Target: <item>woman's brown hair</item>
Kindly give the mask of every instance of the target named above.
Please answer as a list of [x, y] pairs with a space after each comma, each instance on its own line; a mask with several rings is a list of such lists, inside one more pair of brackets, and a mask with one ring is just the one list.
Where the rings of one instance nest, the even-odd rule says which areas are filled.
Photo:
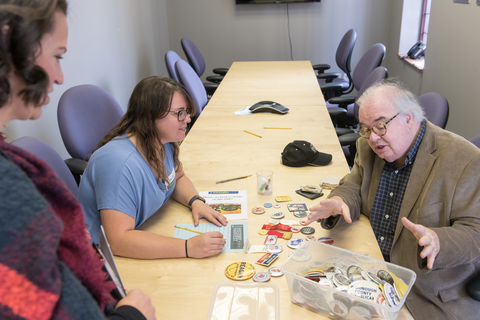
[[40, 67], [34, 63], [40, 51], [40, 44], [42, 37], [52, 31], [54, 22], [54, 14], [57, 10], [65, 14], [68, 6], [66, 0], [2, 0], [0, 6], [0, 108], [5, 105], [9, 98], [10, 94], [10, 85], [8, 79], [9, 74], [13, 71], [25, 81], [26, 86], [19, 94], [26, 104], [42, 105], [47, 96], [47, 89], [49, 82], [48, 74]]
[[[194, 104], [190, 94], [186, 91], [185, 87], [174, 80], [163, 77], [153, 76], [144, 79], [137, 84], [133, 91], [129, 101], [127, 111], [120, 121], [98, 144], [97, 149], [119, 136], [126, 134], [130, 136], [134, 135], [137, 142], [137, 147], [149, 164], [157, 174], [158, 179], [162, 181], [167, 181], [167, 175], [164, 162], [166, 155], [165, 147], [161, 142], [155, 121], [162, 118], [166, 117], [171, 107], [173, 97], [176, 92], [181, 94], [185, 100], [188, 112], [191, 116], [194, 112]], [[181, 169], [181, 164], [179, 160], [179, 147], [178, 143], [172, 143], [174, 160], [177, 170]]]

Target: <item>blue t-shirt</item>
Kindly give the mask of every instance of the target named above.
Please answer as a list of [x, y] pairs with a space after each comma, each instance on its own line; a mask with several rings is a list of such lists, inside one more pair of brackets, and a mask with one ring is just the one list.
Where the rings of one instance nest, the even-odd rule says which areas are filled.
[[159, 181], [157, 184], [157, 178], [145, 159], [130, 140], [124, 136], [116, 138], [94, 152], [89, 161], [86, 169], [82, 177], [78, 193], [78, 200], [82, 204], [85, 214], [86, 226], [94, 243], [98, 243], [101, 223], [100, 210], [105, 209], [112, 209], [120, 211], [135, 219], [135, 229], [137, 228], [161, 208], [171, 195], [175, 187], [175, 165], [173, 157], [173, 146], [169, 143], [165, 144], [166, 156], [164, 163], [169, 180], [165, 182]]

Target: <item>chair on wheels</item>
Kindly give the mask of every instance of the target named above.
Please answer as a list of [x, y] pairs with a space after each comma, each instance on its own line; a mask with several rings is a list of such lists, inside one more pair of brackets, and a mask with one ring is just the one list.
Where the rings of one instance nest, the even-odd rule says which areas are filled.
[[187, 90], [192, 97], [195, 105], [195, 115], [190, 124], [190, 128], [196, 120], [200, 115], [208, 101], [207, 93], [199, 77], [192, 67], [184, 60], [181, 59], [176, 62], [175, 67], [178, 78], [180, 83], [184, 85]]
[[480, 148], [480, 134], [478, 135], [477, 135], [473, 137], [468, 141], [472, 142], [475, 145]]
[[[329, 101], [336, 102], [345, 106], [352, 105], [353, 107], [356, 120], [356, 123], [358, 123], [358, 110], [359, 106], [355, 103], [360, 97], [366, 89], [367, 89], [372, 85], [385, 79], [388, 77], [388, 70], [381, 66], [374, 69], [368, 76], [363, 83], [362, 87], [361, 87], [356, 96], [344, 97], [339, 97], [330, 99]], [[361, 135], [350, 129], [347, 129], [351, 131], [346, 133], [344, 128], [336, 128], [337, 134], [348, 163], [351, 167], [353, 165], [353, 161], [356, 153], [356, 141]], [[340, 108], [344, 110], [344, 108]]]
[[[197, 47], [190, 39], [186, 38], [182, 38], [181, 41], [182, 48], [186, 56], [188, 61], [191, 66], [195, 71], [200, 78], [205, 71], [206, 65], [204, 58], [200, 51]], [[221, 81], [228, 71], [228, 68], [216, 68], [212, 71], [219, 75], [215, 76], [207, 76], [206, 79], [209, 82], [202, 84], [204, 85], [208, 95], [212, 96]]]
[[430, 92], [422, 95], [418, 97], [418, 101], [424, 110], [425, 116], [429, 121], [438, 126], [444, 129], [446, 126], [449, 116], [449, 106], [448, 102], [444, 96], [438, 93], [434, 92]]
[[165, 55], [165, 62], [167, 70], [168, 73], [170, 78], [174, 79], [175, 81], [179, 82], [177, 74], [176, 75], [175, 64], [176, 62], [182, 58], [175, 52], [173, 51], [168, 51]]
[[70, 191], [76, 196], [77, 195], [78, 187], [73, 175], [59, 154], [51, 147], [42, 141], [30, 136], [25, 136], [15, 140], [10, 143], [33, 154], [38, 158], [42, 160], [50, 166], [50, 167], [65, 184]]
[[329, 64], [319, 64], [313, 65], [313, 69], [318, 72], [317, 76], [319, 85], [321, 86], [327, 83], [336, 83], [342, 86], [343, 95], [349, 93], [353, 90], [353, 82], [351, 72], [351, 58], [354, 47], [356, 42], [357, 34], [356, 29], [349, 29], [345, 34], [339, 44], [337, 48], [336, 55], [336, 60], [337, 66], [348, 76], [348, 81], [345, 80], [339, 77], [341, 73], [325, 73], [325, 70], [331, 69]]
[[80, 85], [71, 88], [64, 92], [59, 101], [57, 116], [60, 131], [63, 142], [68, 152], [72, 158], [64, 160], [72, 172], [78, 184], [85, 168], [88, 160], [92, 152], [104, 136], [117, 124], [123, 116], [124, 112], [116, 100], [106, 91], [94, 85]]
[[[385, 56], [386, 50], [385, 46], [380, 43], [375, 44], [367, 50], [358, 63], [353, 71], [352, 76], [353, 87], [358, 91], [361, 87], [363, 83], [370, 73], [377, 67], [381, 65]], [[342, 85], [332, 82], [321, 85], [321, 89], [323, 93], [326, 101], [333, 97], [341, 96], [344, 91]]]

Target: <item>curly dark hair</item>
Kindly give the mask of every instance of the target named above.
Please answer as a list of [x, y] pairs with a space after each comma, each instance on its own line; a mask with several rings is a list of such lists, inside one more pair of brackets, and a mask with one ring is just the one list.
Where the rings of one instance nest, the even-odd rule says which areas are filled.
[[52, 31], [54, 22], [53, 18], [56, 10], [60, 11], [66, 15], [68, 5], [66, 0], [1, 0], [0, 7], [0, 108], [5, 105], [9, 98], [11, 91], [8, 77], [12, 70], [25, 81], [26, 87], [19, 94], [26, 104], [43, 105], [47, 96], [47, 89], [49, 82], [48, 74], [43, 69], [35, 64], [36, 54], [38, 54], [42, 37]]
[[[124, 134], [135, 135], [137, 142], [137, 147], [151, 167], [156, 171], [158, 180], [167, 181], [167, 173], [164, 165], [164, 161], [166, 154], [165, 148], [161, 141], [155, 122], [155, 120], [163, 118], [167, 116], [170, 110], [173, 97], [176, 92], [180, 93], [185, 100], [188, 112], [192, 117], [195, 111], [194, 102], [184, 86], [174, 80], [164, 77], [152, 76], [144, 79], [136, 85], [129, 100], [127, 111], [120, 121], [99, 143], [96, 150], [115, 138]], [[179, 158], [179, 147], [178, 143], [172, 143], [174, 150], [173, 154], [175, 163], [177, 167], [177, 172], [182, 167]]]

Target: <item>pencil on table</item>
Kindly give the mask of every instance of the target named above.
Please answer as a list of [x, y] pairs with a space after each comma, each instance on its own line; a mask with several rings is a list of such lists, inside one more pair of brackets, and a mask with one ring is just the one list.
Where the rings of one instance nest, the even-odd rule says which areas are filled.
[[203, 234], [203, 232], [198, 231], [190, 229], [175, 225], [174, 227], [177, 228], [188, 231], [193, 232], [199, 234]]
[[223, 183], [236, 180], [243, 179], [249, 177], [251, 177], [251, 175], [245, 175], [247, 176], [243, 176], [229, 179], [224, 180], [216, 181], [216, 184]]
[[263, 137], [261, 136], [256, 134], [248, 131], [246, 130], [243, 131], [245, 132], [258, 137], [261, 138]]

